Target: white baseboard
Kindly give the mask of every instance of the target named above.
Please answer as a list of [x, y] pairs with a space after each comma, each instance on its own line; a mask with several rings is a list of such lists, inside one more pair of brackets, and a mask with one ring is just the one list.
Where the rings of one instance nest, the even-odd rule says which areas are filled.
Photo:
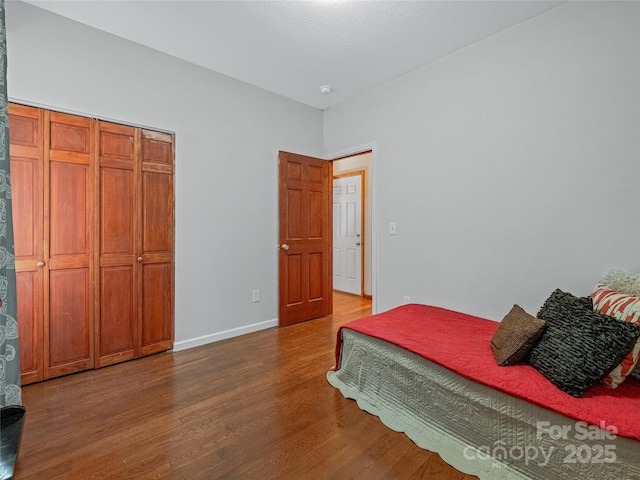
[[269, 328], [278, 326], [278, 319], [273, 319], [220, 332], [174, 343], [173, 351], [175, 352], [200, 346], [218, 341], [227, 339]]

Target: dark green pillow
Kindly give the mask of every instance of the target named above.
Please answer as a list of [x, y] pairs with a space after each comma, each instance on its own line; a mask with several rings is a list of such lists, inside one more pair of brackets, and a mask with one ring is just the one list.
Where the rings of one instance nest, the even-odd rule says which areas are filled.
[[539, 340], [531, 349], [527, 358], [528, 363], [535, 368], [561, 390], [575, 397], [581, 397], [592, 386], [603, 379], [607, 373], [617, 366], [632, 349], [640, 335], [640, 326], [631, 323], [611, 321], [610, 317], [593, 311], [591, 300], [587, 297], [579, 298], [557, 289], [548, 297], [536, 317], [546, 321], [546, 328]]

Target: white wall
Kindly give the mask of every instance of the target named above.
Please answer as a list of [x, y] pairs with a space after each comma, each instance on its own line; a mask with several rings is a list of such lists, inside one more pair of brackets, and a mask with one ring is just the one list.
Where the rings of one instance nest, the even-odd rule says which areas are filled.
[[[500, 320], [515, 302], [534, 314], [555, 287], [586, 296], [603, 273], [615, 266], [640, 271], [640, 204], [637, 185], [640, 178], [640, 4], [635, 2], [570, 2], [325, 111], [324, 121], [324, 155], [375, 142], [378, 185], [378, 234], [377, 309], [381, 311], [400, 304], [405, 294], [415, 302], [433, 304]], [[388, 236], [388, 222], [397, 222], [397, 236]]]
[[[276, 95], [58, 16], [24, 3], [11, 1], [6, 4], [8, 55], [8, 91], [9, 99], [176, 132], [176, 347], [181, 348], [276, 324], [277, 309], [277, 152], [281, 149], [314, 156], [322, 156], [322, 112]], [[261, 289], [261, 303], [251, 303], [253, 289]]]

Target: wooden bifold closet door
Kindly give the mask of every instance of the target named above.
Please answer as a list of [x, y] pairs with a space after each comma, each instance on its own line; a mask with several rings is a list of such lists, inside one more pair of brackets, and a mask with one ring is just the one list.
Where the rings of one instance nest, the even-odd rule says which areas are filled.
[[131, 127], [101, 122], [99, 126], [100, 162], [98, 183], [99, 195], [99, 261], [100, 309], [97, 313], [98, 367], [170, 349], [173, 342], [173, 163], [173, 137], [167, 134], [138, 129]]
[[93, 228], [92, 205], [94, 201], [92, 182], [93, 123], [91, 119], [53, 112], [45, 111], [44, 166], [45, 210], [44, 237], [45, 278], [44, 287], [45, 310], [44, 315], [44, 377], [49, 378], [88, 369], [94, 366], [93, 349], [94, 345], [93, 298], [92, 282], [93, 266], [91, 259]]
[[[18, 316], [22, 383], [26, 384], [74, 372], [103, 366], [173, 348], [173, 135], [13, 104], [9, 104], [10, 144], [18, 302]], [[145, 178], [149, 172], [156, 175], [150, 180]]]
[[138, 276], [137, 259], [139, 249], [137, 243], [140, 226], [138, 211], [140, 199], [136, 193], [139, 176], [137, 165], [139, 156], [136, 139], [136, 128], [100, 122], [99, 135], [99, 230], [97, 250], [99, 254], [99, 309], [96, 313], [97, 325], [97, 367], [135, 358], [140, 356], [138, 337], [139, 328], [137, 319], [138, 301], [137, 296]]
[[38, 109], [16, 105], [9, 105], [10, 135], [10, 166], [14, 228], [14, 246], [16, 273], [21, 380], [23, 384], [33, 383], [44, 379], [43, 321], [44, 309], [44, 225], [43, 196], [44, 192], [43, 173], [43, 134], [44, 112]]

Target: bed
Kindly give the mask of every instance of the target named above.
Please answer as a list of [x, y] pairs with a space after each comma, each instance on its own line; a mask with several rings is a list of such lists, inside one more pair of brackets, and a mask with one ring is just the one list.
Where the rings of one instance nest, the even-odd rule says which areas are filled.
[[630, 377], [615, 390], [599, 385], [593, 386], [579, 399], [560, 390], [530, 365], [522, 363], [507, 367], [497, 366], [490, 344], [500, 323], [433, 306], [411, 304], [345, 324], [338, 332], [335, 367], [326, 374], [330, 384], [340, 390], [344, 397], [355, 400], [360, 408], [376, 416], [391, 429], [406, 433], [419, 447], [439, 453], [445, 461], [462, 472], [478, 476], [482, 479], [640, 479], [640, 382]]

